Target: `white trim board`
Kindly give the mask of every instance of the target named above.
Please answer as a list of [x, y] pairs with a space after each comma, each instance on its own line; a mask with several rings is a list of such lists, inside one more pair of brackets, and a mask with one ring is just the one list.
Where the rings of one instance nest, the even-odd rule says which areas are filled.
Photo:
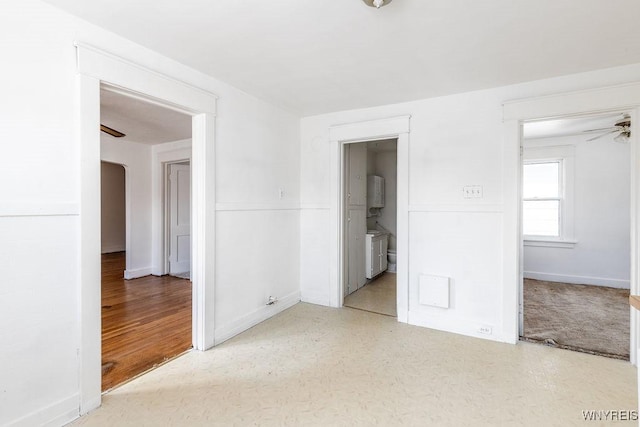
[[79, 414], [84, 414], [99, 406], [101, 401], [101, 359], [100, 190], [100, 87], [129, 96], [164, 105], [192, 116], [192, 225], [193, 339], [194, 348], [204, 350], [213, 346], [215, 339], [214, 318], [215, 236], [215, 132], [216, 96], [200, 88], [188, 84], [174, 77], [157, 72], [86, 44], [76, 42], [77, 65], [76, 144], [80, 150], [79, 162], [80, 202], [79, 248], [80, 256], [79, 281], [83, 286], [79, 287], [79, 318], [80, 332], [79, 365], [80, 379]]
[[149, 267], [145, 268], [142, 268], [127, 270], [124, 271], [124, 279], [129, 280], [139, 278], [153, 274], [153, 268]]
[[533, 98], [512, 100], [503, 103], [503, 121], [518, 120], [542, 120], [564, 116], [573, 116], [612, 111], [631, 109], [636, 107], [640, 98], [640, 83], [627, 84], [555, 94]]
[[131, 96], [131, 92], [135, 92], [134, 97], [150, 102], [158, 102], [165, 107], [171, 107], [182, 112], [216, 114], [217, 95], [176, 78], [145, 67], [106, 51], [82, 42], [75, 42], [77, 54], [77, 66], [78, 72], [88, 77], [92, 77], [115, 87], [118, 93]]
[[[481, 326], [488, 327], [495, 331], [498, 325], [488, 324], [479, 324], [471, 322], [466, 319], [452, 319], [446, 316], [442, 316], [435, 314], [429, 314], [413, 310], [409, 312], [409, 323], [413, 325], [454, 333], [470, 337], [474, 337], [497, 342], [504, 342], [502, 338], [501, 334], [482, 334], [477, 330]], [[443, 310], [436, 307], [435, 310]]]
[[327, 299], [327, 297], [324, 293], [316, 292], [309, 292], [305, 291], [304, 293], [301, 293], [301, 302], [325, 306], [331, 306], [331, 301]]
[[595, 277], [570, 275], [551, 273], [528, 271], [523, 271], [524, 278], [545, 281], [588, 285], [609, 287], [623, 289], [629, 289], [630, 285], [630, 280]]
[[216, 331], [216, 340], [215, 345], [218, 345], [227, 340], [232, 338], [237, 335], [266, 320], [300, 302], [300, 292], [296, 291], [278, 299], [277, 303], [270, 305], [266, 305], [248, 314], [228, 323]]
[[271, 211], [294, 210], [300, 210], [301, 206], [296, 203], [216, 203], [216, 211]]
[[329, 129], [329, 137], [331, 141], [352, 142], [362, 142], [371, 141], [389, 138], [396, 138], [399, 134], [410, 133], [410, 115], [401, 116], [358, 122], [335, 125]]
[[472, 213], [503, 213], [503, 205], [499, 204], [488, 204], [470, 203], [468, 204], [447, 204], [409, 205], [408, 212], [457, 212], [461, 213], [465, 212]]
[[0, 217], [44, 216], [78, 216], [80, 212], [79, 204], [71, 202], [67, 203], [63, 202], [9, 202], [5, 201], [0, 204]]
[[20, 427], [43, 426], [54, 426], [65, 425], [78, 417], [78, 407], [79, 395], [75, 394], [39, 410], [35, 411], [9, 423], [6, 427]]

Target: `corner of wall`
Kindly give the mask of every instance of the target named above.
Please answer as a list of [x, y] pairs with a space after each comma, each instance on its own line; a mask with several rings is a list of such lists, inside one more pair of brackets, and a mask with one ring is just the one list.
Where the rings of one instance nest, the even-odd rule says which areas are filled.
[[218, 345], [249, 329], [250, 328], [270, 318], [300, 302], [300, 292], [296, 291], [280, 299], [276, 304], [270, 305], [266, 305], [246, 315], [240, 317], [224, 326], [216, 328], [215, 337], [215, 345]]

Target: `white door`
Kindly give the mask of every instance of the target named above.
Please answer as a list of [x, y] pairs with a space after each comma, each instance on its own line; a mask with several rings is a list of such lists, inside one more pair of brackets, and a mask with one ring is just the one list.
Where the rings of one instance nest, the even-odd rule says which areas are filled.
[[346, 146], [345, 169], [346, 183], [345, 187], [346, 223], [346, 282], [344, 286], [344, 295], [354, 292], [366, 283], [365, 241], [366, 229], [366, 171], [367, 153], [365, 144], [350, 144]]
[[191, 243], [190, 238], [190, 207], [191, 203], [190, 188], [190, 166], [183, 164], [169, 164], [169, 189], [168, 193], [169, 207], [169, 274], [178, 274], [190, 272], [191, 255], [190, 254]]
[[348, 242], [348, 282], [345, 291], [345, 295], [354, 292], [366, 284], [366, 260], [365, 247], [366, 225], [366, 218], [364, 210], [360, 209], [353, 209], [348, 212], [347, 224]]

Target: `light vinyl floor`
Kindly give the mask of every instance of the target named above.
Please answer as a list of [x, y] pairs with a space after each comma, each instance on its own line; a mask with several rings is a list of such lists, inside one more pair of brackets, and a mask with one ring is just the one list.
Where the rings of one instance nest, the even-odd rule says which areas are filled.
[[606, 423], [584, 422], [581, 410], [602, 409], [635, 410], [637, 402], [636, 370], [629, 362], [525, 343], [514, 345], [492, 342], [403, 324], [390, 317], [357, 310], [335, 309], [301, 303], [207, 352], [192, 351], [106, 394], [101, 408], [76, 421], [76, 425], [93, 426], [370, 426], [451, 426], [518, 425], [543, 426], [602, 425]]
[[397, 317], [396, 277], [396, 274], [390, 273], [384, 273], [358, 290], [349, 295], [344, 298], [344, 306], [386, 315], [394, 317]]

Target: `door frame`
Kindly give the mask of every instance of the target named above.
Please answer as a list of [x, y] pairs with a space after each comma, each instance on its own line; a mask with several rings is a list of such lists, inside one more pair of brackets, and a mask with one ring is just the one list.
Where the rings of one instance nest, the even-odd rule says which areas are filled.
[[152, 146], [153, 160], [152, 166], [153, 218], [153, 226], [152, 241], [153, 251], [152, 256], [153, 274], [159, 276], [169, 273], [166, 265], [165, 240], [166, 221], [165, 220], [165, 187], [166, 183], [165, 170], [165, 164], [170, 163], [179, 163], [187, 161], [191, 164], [192, 148], [192, 143], [191, 138], [174, 142], [170, 144], [161, 144]]
[[409, 215], [409, 153], [410, 115], [337, 125], [329, 128], [329, 135], [331, 150], [331, 187], [330, 224], [332, 240], [330, 256], [330, 306], [341, 308], [344, 302], [345, 264], [344, 242], [345, 222], [344, 212], [345, 208], [344, 198], [345, 182], [345, 153], [344, 146], [348, 144], [388, 139], [397, 139], [397, 269], [396, 277], [397, 283], [397, 306], [398, 322], [408, 323], [409, 298], [408, 264], [409, 246], [408, 241]]
[[[190, 158], [187, 159], [167, 161], [162, 163], [163, 177], [163, 198], [162, 221], [163, 225], [162, 246], [162, 264], [163, 274], [169, 274], [170, 270], [169, 260], [170, 244], [170, 210], [169, 185], [169, 170], [172, 164], [186, 164], [191, 165]], [[190, 199], [192, 196], [190, 193]]]
[[[503, 190], [504, 198], [503, 245], [503, 311], [505, 334], [515, 344], [519, 338], [519, 310], [521, 299], [520, 291], [523, 278], [523, 249], [521, 197], [522, 164], [520, 150], [522, 143], [522, 126], [524, 122], [556, 118], [582, 116], [610, 112], [627, 111], [631, 116], [630, 160], [631, 164], [631, 189], [630, 193], [631, 217], [630, 237], [631, 259], [630, 290], [632, 294], [639, 294], [640, 240], [639, 236], [640, 218], [640, 198], [637, 194], [640, 189], [640, 150], [638, 146], [637, 121], [640, 116], [640, 83], [630, 84], [565, 93], [542, 97], [510, 101], [503, 104]], [[637, 365], [638, 329], [638, 313], [630, 307], [630, 362]]]
[[192, 116], [192, 228], [194, 237], [192, 241], [193, 323], [192, 332], [194, 349], [204, 350], [214, 346], [215, 208], [215, 121], [217, 97], [210, 92], [86, 44], [76, 42], [76, 143], [79, 148], [79, 183], [80, 207], [79, 230], [79, 332], [79, 411], [81, 416], [101, 405], [101, 273], [100, 250], [100, 87], [166, 107]]

